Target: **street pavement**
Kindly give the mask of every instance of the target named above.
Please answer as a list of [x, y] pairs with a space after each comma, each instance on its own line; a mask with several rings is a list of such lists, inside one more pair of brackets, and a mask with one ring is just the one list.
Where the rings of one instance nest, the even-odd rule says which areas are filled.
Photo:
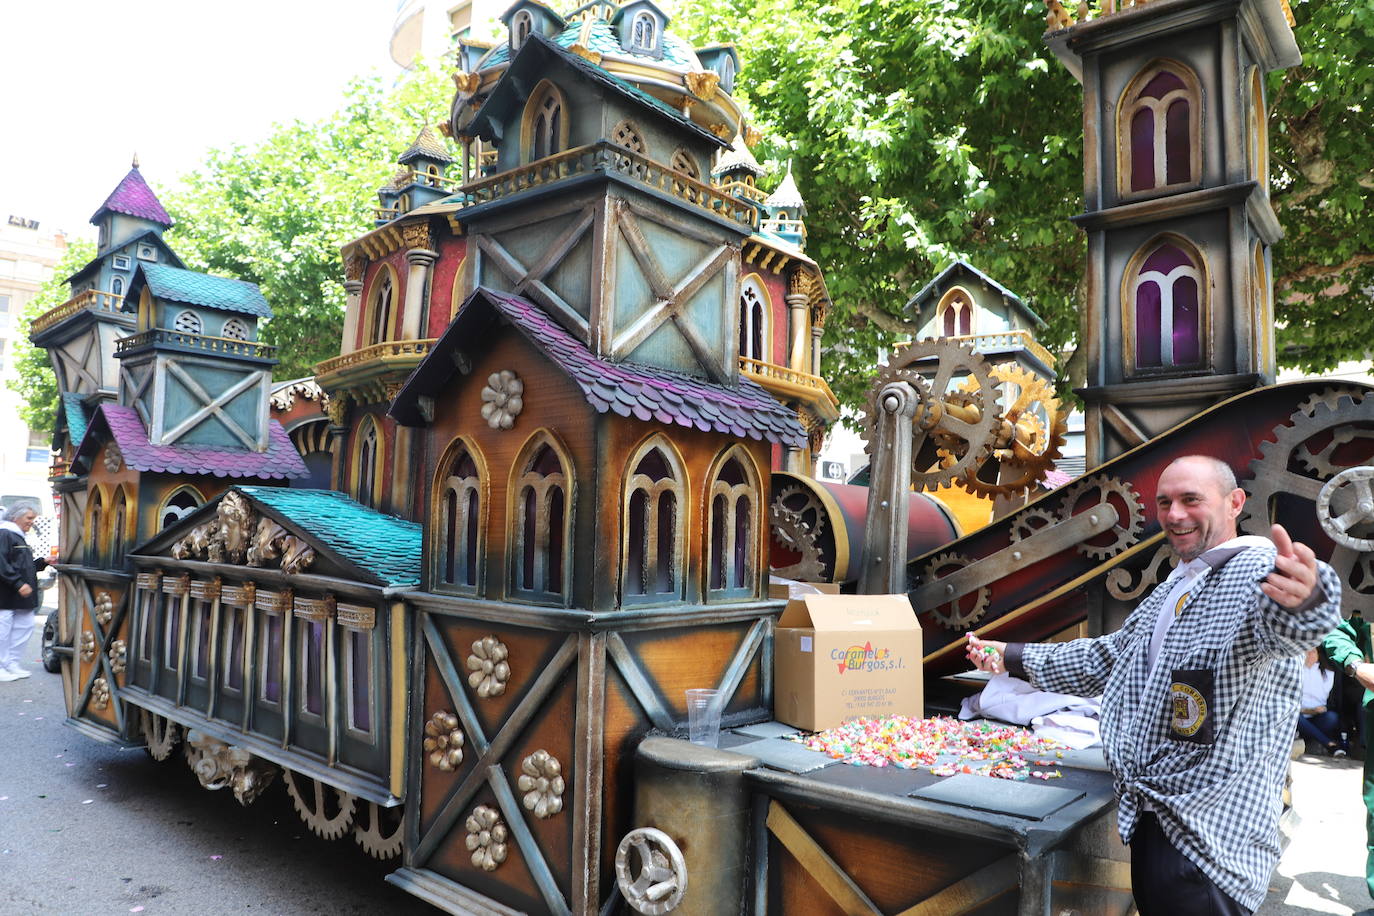
[[1364, 808], [1361, 799], [1362, 762], [1354, 759], [1307, 755], [1296, 760], [1293, 767], [1293, 805], [1301, 821], [1270, 883], [1270, 891], [1257, 916], [1296, 916], [1315, 913], [1374, 916], [1374, 906], [1365, 884], [1366, 841]]
[[31, 678], [0, 684], [0, 916], [39, 914], [194, 914], [198, 916], [326, 914], [390, 914], [436, 916], [439, 911], [383, 881], [400, 862], [382, 863], [369, 858], [348, 837], [331, 843], [314, 836], [299, 819], [279, 782], [253, 805], [244, 809], [229, 792], [203, 790], [180, 755], [158, 764], [144, 750], [121, 750], [96, 741], [62, 725], [65, 716], [59, 676], [44, 672], [38, 660], [40, 623], [23, 658]]
[[[373, 861], [347, 839], [330, 843], [313, 836], [298, 818], [279, 783], [248, 809], [239, 806], [230, 793], [204, 791], [179, 756], [159, 764], [141, 750], [118, 750], [63, 727], [64, 711], [59, 677], [45, 673], [37, 661], [41, 622], [24, 657], [33, 677], [0, 685], [0, 916], [36, 914], [272, 914], [389, 914], [435, 916], [439, 911], [383, 882], [396, 864]], [[1293, 795], [1300, 823], [1271, 881], [1270, 893], [1256, 916], [1304, 916], [1315, 913], [1374, 916], [1364, 879], [1365, 840], [1360, 761], [1306, 755], [1295, 761]]]

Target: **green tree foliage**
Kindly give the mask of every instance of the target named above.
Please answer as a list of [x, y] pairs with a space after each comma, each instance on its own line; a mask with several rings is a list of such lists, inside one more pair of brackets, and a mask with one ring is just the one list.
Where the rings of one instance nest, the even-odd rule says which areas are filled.
[[11, 356], [17, 373], [8, 382], [9, 387], [21, 395], [23, 402], [19, 408], [20, 417], [32, 431], [52, 435], [59, 400], [56, 379], [47, 351], [31, 344], [28, 337], [29, 327], [34, 319], [67, 301], [69, 294], [68, 278], [91, 260], [95, 253], [95, 246], [91, 241], [78, 239], [71, 242], [50, 276], [26, 305], [20, 316], [18, 332], [11, 339]]
[[1369, 359], [1374, 332], [1371, 293], [1374, 289], [1374, 158], [1369, 140], [1374, 133], [1374, 5], [1346, 0], [1311, 0], [1293, 3], [1297, 41], [1305, 59], [1299, 67], [1268, 77], [1273, 202], [1287, 237], [1274, 248], [1276, 307], [1282, 361], [1310, 372], [1326, 370], [1345, 360]]
[[263, 340], [278, 347], [277, 379], [310, 375], [316, 362], [338, 354], [345, 300], [340, 246], [374, 228], [375, 193], [397, 170], [396, 160], [425, 125], [444, 122], [453, 88], [437, 65], [421, 65], [390, 86], [376, 76], [356, 80], [345, 89], [343, 104], [334, 115], [315, 123], [299, 121], [278, 125], [260, 144], [210, 151], [204, 167], [181, 178], [181, 190], [161, 197], [176, 223], [166, 239], [191, 268], [258, 283], [275, 314], [263, 329]]
[[[824, 372], [844, 402], [857, 405], [872, 372], [874, 351], [914, 332], [902, 310], [909, 297], [952, 259], [961, 256], [1017, 292], [1050, 325], [1037, 336], [1051, 349], [1069, 355], [1077, 334], [1086, 249], [1083, 237], [1067, 220], [1082, 207], [1081, 87], [1042, 44], [1045, 21], [1041, 0], [706, 0], [685, 8], [675, 28], [699, 41], [735, 41], [744, 65], [736, 86], [766, 137], [755, 155], [778, 164], [790, 158], [808, 208], [808, 252], [824, 268], [835, 306], [827, 328]], [[1325, 0], [1294, 1], [1304, 66], [1269, 77], [1275, 203], [1289, 237], [1274, 250], [1280, 341], [1287, 362], [1318, 370], [1365, 354], [1372, 335], [1368, 290], [1374, 282], [1374, 223], [1364, 214], [1374, 176], [1368, 151], [1369, 101], [1374, 91], [1374, 6]]]

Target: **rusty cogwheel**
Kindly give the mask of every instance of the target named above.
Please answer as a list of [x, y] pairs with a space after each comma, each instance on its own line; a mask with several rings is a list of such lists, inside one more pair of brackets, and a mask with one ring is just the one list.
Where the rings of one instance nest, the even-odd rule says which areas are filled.
[[[1123, 551], [1138, 538], [1144, 523], [1143, 501], [1129, 484], [1109, 476], [1096, 475], [1082, 478], [1066, 486], [1059, 517], [1064, 521], [1105, 502], [1110, 502], [1118, 513], [1118, 522], [1111, 530], [1097, 535], [1076, 545], [1079, 552], [1092, 559], [1105, 560]], [[1084, 502], [1083, 496], [1097, 493], [1098, 499]]]
[[[951, 630], [962, 631], [969, 629], [986, 612], [990, 597], [990, 590], [984, 586], [972, 592], [930, 609], [940, 623]], [[934, 582], [968, 566], [970, 561], [960, 553], [948, 552], [936, 556], [927, 563], [922, 572], [922, 580], [927, 583]]]
[[142, 727], [148, 753], [155, 760], [160, 762], [169, 759], [181, 740], [181, 726], [164, 717], [142, 710]]
[[[909, 381], [913, 375], [923, 378], [923, 387], [915, 388], [922, 399], [913, 422], [912, 461], [912, 482], [917, 490], [934, 490], [954, 484], [959, 478], [976, 473], [993, 447], [1000, 424], [999, 393], [985, 360], [970, 348], [949, 340], [925, 340], [911, 343], [896, 353], [872, 384], [868, 419], [870, 424], [877, 419], [874, 401], [884, 385], [896, 380]], [[940, 459], [940, 448], [954, 457], [947, 467]]]
[[958, 484], [977, 496], [1023, 495], [1034, 486], [1062, 453], [1068, 429], [1068, 413], [1062, 410], [1051, 384], [1031, 371], [1009, 363], [991, 367], [990, 373], [1008, 401], [1002, 412], [1002, 430], [1012, 435], [1007, 442], [998, 442], [992, 452], [993, 461], [959, 479]]

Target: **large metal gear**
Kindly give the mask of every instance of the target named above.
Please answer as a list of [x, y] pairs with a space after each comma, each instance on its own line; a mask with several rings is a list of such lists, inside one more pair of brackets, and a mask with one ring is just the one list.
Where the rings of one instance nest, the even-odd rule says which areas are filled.
[[[986, 611], [990, 598], [990, 590], [984, 586], [944, 604], [929, 608], [939, 623], [954, 631], [968, 630]], [[963, 555], [951, 551], [934, 556], [923, 568], [921, 574], [923, 582], [931, 583], [969, 566], [969, 560]]]
[[[934, 490], [954, 484], [956, 480], [976, 472], [994, 446], [1001, 420], [997, 389], [986, 362], [970, 348], [949, 340], [925, 340], [911, 343], [896, 353], [872, 384], [866, 420], [870, 452], [877, 418], [876, 399], [884, 386], [896, 381], [906, 381], [915, 389], [921, 402], [913, 419], [912, 482], [917, 490]], [[942, 460], [941, 451], [949, 454]]]
[[784, 548], [799, 555], [799, 559], [788, 566], [771, 568], [772, 575], [802, 581], [824, 581], [827, 573], [820, 546], [820, 538], [827, 522], [827, 513], [812, 492], [800, 486], [792, 485], [779, 491], [768, 507], [771, 536]]
[[282, 778], [295, 809], [302, 820], [316, 835], [329, 840], [338, 839], [353, 826], [358, 801], [357, 796], [284, 768], [282, 772]]
[[[1143, 501], [1129, 484], [1112, 477], [1103, 475], [1092, 475], [1078, 480], [1067, 486], [1060, 507], [1060, 518], [1066, 520], [1105, 502], [1110, 503], [1118, 514], [1118, 522], [1113, 528], [1076, 545], [1078, 552], [1092, 559], [1105, 560], [1124, 550], [1138, 539], [1144, 523]], [[1093, 493], [1097, 494], [1097, 499], [1083, 499]]]
[[352, 828], [353, 838], [362, 849], [375, 859], [385, 860], [400, 856], [402, 849], [403, 808], [399, 806], [389, 808], [365, 801], [359, 808], [359, 812]]
[[1316, 512], [1322, 528], [1333, 541], [1342, 546], [1362, 552], [1374, 551], [1374, 466], [1350, 467], [1335, 475], [1323, 487], [1316, 502]]
[[963, 476], [956, 482], [972, 493], [983, 496], [1020, 496], [1037, 483], [1062, 452], [1068, 429], [1068, 413], [1062, 410], [1051, 384], [1031, 371], [1013, 363], [992, 366], [990, 373], [1010, 402], [1003, 406], [1001, 429], [991, 454], [993, 460]]
[[[1260, 443], [1260, 457], [1251, 462], [1252, 478], [1242, 484], [1248, 496], [1245, 510], [1240, 519], [1241, 531], [1268, 536], [1271, 525], [1280, 514], [1316, 512], [1323, 489], [1348, 469], [1374, 464], [1374, 403], [1374, 398], [1358, 398], [1348, 391], [1332, 398], [1312, 397], [1290, 416], [1288, 424], [1276, 428], [1273, 441]], [[1368, 552], [1337, 542], [1328, 562], [1342, 578], [1342, 611], [1347, 617], [1355, 611], [1374, 612], [1374, 572]]]

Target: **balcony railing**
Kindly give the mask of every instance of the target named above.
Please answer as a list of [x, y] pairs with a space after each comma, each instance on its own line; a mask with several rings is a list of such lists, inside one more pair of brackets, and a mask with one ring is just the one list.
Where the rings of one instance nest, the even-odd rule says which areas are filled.
[[30, 334], [40, 333], [58, 324], [80, 311], [89, 310], [111, 313], [119, 313], [123, 302], [123, 296], [96, 290], [87, 290], [77, 295], [33, 320], [30, 327]]
[[825, 380], [818, 376], [784, 367], [779, 365], [741, 356], [739, 360], [740, 371], [766, 387], [771, 387], [770, 382], [780, 383], [786, 387], [823, 395], [831, 404], [837, 406], [839, 402]]
[[155, 344], [170, 344], [182, 349], [197, 350], [216, 354], [274, 360], [276, 347], [252, 341], [187, 333], [168, 329], [155, 328], [136, 335], [119, 339], [116, 345], [116, 354], [125, 353]]
[[[1080, 0], [1075, 4], [1071, 3], [1074, 13], [1070, 13], [1060, 0], [1044, 0], [1047, 11], [1046, 22], [1050, 31], [1066, 28], [1081, 22], [1113, 15], [1136, 6], [1145, 6], [1150, 0]], [[1280, 6], [1290, 27], [1295, 26], [1295, 20], [1288, 0], [1280, 0]]]
[[763, 190], [752, 184], [742, 181], [729, 181], [719, 185], [720, 190], [733, 196], [742, 196], [762, 204], [768, 196]]
[[375, 362], [417, 361], [425, 356], [437, 339], [431, 339], [391, 341], [376, 344], [320, 362], [315, 367], [315, 376], [322, 376], [358, 365]]
[[623, 175], [719, 216], [753, 227], [757, 221], [757, 210], [748, 202], [623, 147], [603, 141], [562, 152], [496, 175], [466, 184], [460, 190], [468, 205], [483, 204], [575, 176], [599, 172]]

